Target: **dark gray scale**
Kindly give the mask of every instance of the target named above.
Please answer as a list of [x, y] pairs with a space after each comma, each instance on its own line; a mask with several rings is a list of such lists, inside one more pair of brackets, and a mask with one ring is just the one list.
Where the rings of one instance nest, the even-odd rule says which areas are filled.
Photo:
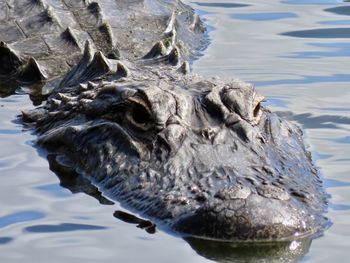
[[25, 37], [25, 36], [21, 29], [20, 29], [15, 21], [13, 21], [7, 22], [5, 19], [5, 22], [1, 22], [0, 27], [0, 39], [5, 42], [9, 44], [13, 43], [14, 42], [23, 40]]
[[[49, 79], [69, 71], [69, 65], [72, 65], [78, 61], [84, 48], [85, 41], [91, 39], [88, 34], [80, 29], [80, 25], [76, 21], [74, 16], [63, 1], [55, 0], [48, 1], [32, 0], [30, 1], [14, 1], [9, 5], [11, 10], [9, 17], [11, 18], [9, 23], [1, 26], [3, 29], [0, 33], [9, 37], [1, 37], [1, 39], [10, 44], [10, 48], [20, 57], [23, 62], [29, 64], [24, 68], [12, 76], [18, 76], [18, 80], [29, 82], [34, 82], [40, 80]], [[27, 9], [26, 15], [21, 15]], [[4, 56], [3, 60], [7, 59]]]
[[9, 9], [9, 17], [12, 19], [20, 19], [24, 17], [28, 17], [39, 14], [40, 13], [44, 11], [47, 7], [45, 0], [11, 0], [13, 1], [9, 0], [7, 2]]
[[11, 44], [11, 47], [18, 52], [18, 54], [24, 58], [34, 57], [34, 58], [38, 59], [47, 57], [50, 55], [50, 51], [48, 47], [44, 41], [41, 36], [31, 38], [27, 38], [22, 41], [18, 41]]
[[18, 68], [23, 65], [23, 62], [19, 55], [5, 43], [4, 42], [0, 42], [0, 76], [12, 76], [16, 73]]
[[8, 8], [6, 0], [0, 0], [0, 22], [4, 22], [7, 21], [8, 17]]
[[80, 34], [80, 31], [68, 27], [66, 30], [58, 34], [53, 34], [45, 35], [44, 38], [45, 42], [48, 46], [51, 51], [52, 52], [58, 55], [66, 55], [70, 53], [72, 53], [81, 52], [83, 49], [85, 41], [90, 37], [86, 34]]
[[24, 61], [16, 52], [3, 42], [0, 42], [0, 55], [1, 61], [0, 74], [0, 78], [3, 78], [4, 80], [8, 80], [11, 78], [18, 79], [16, 80], [27, 82], [35, 82], [45, 80], [47, 77], [44, 71], [40, 66], [35, 59], [31, 57], [28, 61]]
[[[81, 8], [85, 8], [86, 6], [86, 2], [88, 1], [84, 0], [64, 0], [64, 2], [68, 8], [69, 9], [71, 10]], [[53, 0], [49, 0], [51, 1]]]
[[24, 17], [23, 19], [17, 20], [17, 22], [24, 33], [28, 38], [33, 37], [37, 35], [44, 35], [50, 33], [60, 32], [62, 30], [61, 27], [60, 23], [57, 16], [55, 14], [50, 8], [48, 8], [38, 14], [32, 15], [34, 16]]
[[104, 55], [112, 59], [115, 59], [119, 58], [119, 52], [116, 47], [116, 42], [111, 27], [105, 18], [102, 9], [101, 4], [97, 2], [92, 1], [84, 8], [80, 9], [76, 9], [74, 13], [78, 22], [83, 30], [88, 33], [91, 37], [93, 42], [97, 49], [104, 53]]
[[47, 79], [47, 76], [45, 72], [34, 58], [30, 58], [26, 64], [18, 70], [17, 74], [17, 78], [21, 81], [26, 82], [38, 82]]

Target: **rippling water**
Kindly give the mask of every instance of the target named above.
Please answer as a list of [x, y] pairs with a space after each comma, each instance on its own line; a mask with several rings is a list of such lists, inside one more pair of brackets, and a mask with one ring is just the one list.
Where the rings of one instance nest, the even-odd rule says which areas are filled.
[[[255, 248], [204, 242], [183, 239], [161, 231], [151, 234], [113, 217], [114, 210], [122, 209], [117, 205], [101, 205], [93, 198], [84, 194], [74, 194], [59, 185], [59, 179], [49, 169], [45, 154], [33, 146], [34, 136], [15, 120], [21, 110], [33, 107], [27, 95], [14, 95], [0, 99], [0, 174], [2, 182], [0, 186], [0, 262], [94, 262], [208, 262], [212, 260], [227, 262], [257, 262], [264, 259], [267, 250], [270, 258], [277, 262], [299, 260], [307, 262], [348, 262], [350, 238], [350, 80], [350, 5], [336, 0], [268, 0], [238, 2], [197, 0], [188, 1], [204, 19], [209, 28], [211, 43], [200, 59], [193, 64], [193, 71], [203, 75], [236, 78], [255, 83], [256, 87], [266, 98], [266, 104], [275, 111], [300, 124], [304, 129], [306, 142], [324, 179], [325, 188], [330, 196], [328, 214], [333, 224], [322, 236], [312, 241], [294, 242], [277, 246], [266, 245]], [[284, 258], [286, 249], [295, 254]]]

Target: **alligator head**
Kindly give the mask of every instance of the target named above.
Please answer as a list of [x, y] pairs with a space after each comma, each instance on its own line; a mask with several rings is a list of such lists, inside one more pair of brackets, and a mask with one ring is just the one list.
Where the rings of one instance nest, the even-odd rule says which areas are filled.
[[160, 68], [130, 64], [128, 71], [119, 61], [116, 67], [123, 77], [112, 81], [103, 81], [62, 87], [51, 95], [45, 105], [22, 115], [25, 121], [34, 122], [37, 130], [42, 134], [37, 142], [56, 154], [56, 161], [91, 179], [109, 197], [181, 233], [210, 238], [234, 240], [288, 239], [296, 235], [307, 235], [319, 231], [325, 222], [322, 213], [325, 202], [320, 179], [303, 144], [301, 131], [297, 126], [276, 116], [261, 105], [263, 99], [251, 85], [235, 80], [227, 82], [217, 79], [204, 79], [198, 76], [187, 76], [173, 71], [168, 75], [163, 73], [159, 78]]

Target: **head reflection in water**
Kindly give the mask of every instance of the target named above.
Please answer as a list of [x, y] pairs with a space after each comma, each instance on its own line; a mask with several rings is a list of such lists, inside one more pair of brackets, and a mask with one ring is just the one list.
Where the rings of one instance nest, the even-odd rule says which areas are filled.
[[[285, 262], [295, 262], [302, 258], [307, 253], [312, 242], [310, 238], [280, 242], [227, 242], [207, 240], [191, 237], [185, 237], [184, 240], [188, 242], [192, 249], [193, 249], [200, 255], [210, 260], [213, 260], [217, 262], [230, 262], [234, 263], [243, 262], [250, 262], [254, 263], [259, 262], [274, 262], [278, 263]], [[148, 220], [144, 220], [134, 215], [119, 210], [114, 213], [115, 217], [124, 222], [132, 224], [136, 224], [138, 228], [144, 229], [148, 233], [153, 235], [156, 231], [156, 225], [152, 223]]]

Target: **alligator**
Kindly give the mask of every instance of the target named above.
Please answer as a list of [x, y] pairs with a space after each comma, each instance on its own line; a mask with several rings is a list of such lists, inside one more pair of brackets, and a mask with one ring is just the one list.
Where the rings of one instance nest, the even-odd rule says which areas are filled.
[[77, 0], [0, 0], [0, 61], [0, 75], [2, 80], [24, 87], [39, 87], [45, 99], [43, 103], [32, 110], [22, 112], [21, 119], [38, 134], [37, 144], [48, 151], [50, 163], [63, 172], [77, 174], [98, 188], [107, 199], [116, 200], [129, 209], [180, 235], [219, 240], [242, 241], [278, 241], [317, 235], [324, 230], [329, 221], [324, 216], [327, 201], [319, 173], [303, 143], [302, 131], [297, 125], [281, 118], [262, 105], [264, 99], [252, 85], [236, 79], [226, 80], [204, 77], [190, 73], [190, 63], [200, 55], [209, 42], [205, 26], [192, 8], [178, 0], [111, 0], [99, 1]]

